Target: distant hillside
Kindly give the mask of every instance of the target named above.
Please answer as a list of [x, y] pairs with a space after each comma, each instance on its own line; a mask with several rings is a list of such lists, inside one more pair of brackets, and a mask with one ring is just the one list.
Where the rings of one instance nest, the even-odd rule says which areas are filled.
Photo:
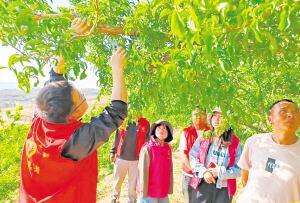
[[[35, 99], [40, 89], [41, 88], [35, 88], [29, 93], [28, 94], [20, 90], [16, 89], [4, 89], [2, 85], [3, 90], [0, 87], [0, 107], [1, 109], [6, 108], [11, 108], [15, 106], [15, 104], [20, 104], [24, 106], [31, 106], [35, 103]], [[98, 91], [97, 89], [83, 88], [85, 89], [81, 89], [88, 101], [92, 101], [97, 97]]]

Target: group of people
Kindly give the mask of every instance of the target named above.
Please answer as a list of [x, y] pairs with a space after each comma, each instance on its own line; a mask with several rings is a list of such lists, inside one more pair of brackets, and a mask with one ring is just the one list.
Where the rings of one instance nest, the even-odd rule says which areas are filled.
[[[238, 137], [224, 117], [220, 108], [213, 109], [212, 113], [208, 116], [206, 110], [198, 107], [192, 112], [192, 124], [184, 129], [180, 137], [179, 150], [182, 167], [182, 191], [185, 203], [222, 203], [231, 202], [237, 190], [237, 179], [240, 177], [243, 187], [236, 198], [236, 202], [289, 202], [300, 201], [300, 139], [295, 135], [300, 126], [300, 114], [298, 105], [290, 100], [284, 99], [276, 102], [270, 107], [268, 116], [273, 132], [253, 136], [248, 139], [243, 148]], [[147, 119], [139, 117], [138, 128], [130, 131], [130, 124], [125, 132], [127, 136], [120, 136], [120, 132], [116, 132], [116, 140], [121, 139], [129, 140], [133, 138], [148, 137], [149, 141], [144, 139], [145, 144], [141, 149], [139, 155], [132, 152], [136, 159], [134, 166], [135, 175], [133, 180], [129, 167], [129, 187], [128, 202], [135, 202], [137, 198], [140, 202], [161, 203], [168, 202], [168, 194], [172, 194], [173, 188], [172, 151], [168, 144], [173, 138], [171, 124], [165, 121], [159, 121], [153, 124], [149, 131], [145, 130], [143, 137], [139, 133], [140, 119]], [[125, 156], [131, 150], [129, 146], [135, 146], [132, 140], [130, 145], [124, 145], [122, 154], [117, 154], [117, 161], [114, 170], [114, 180], [112, 202], [118, 202], [121, 184], [125, 176], [125, 172], [120, 179], [120, 166], [124, 160], [128, 160]], [[164, 137], [160, 132], [160, 128], [166, 128]], [[150, 123], [146, 122], [145, 129]], [[112, 150], [114, 157], [116, 151]], [[113, 149], [118, 145], [114, 144]]]
[[[102, 144], [108, 141], [111, 134], [116, 131], [115, 139], [109, 156], [114, 164], [113, 182], [111, 202], [119, 202], [121, 187], [128, 173], [128, 202], [157, 203], [169, 202], [168, 195], [173, 193], [173, 172], [172, 149], [169, 143], [173, 140], [173, 126], [165, 120], [159, 120], [150, 125], [149, 121], [141, 115], [136, 116], [134, 120], [124, 121], [127, 116], [127, 92], [124, 79], [125, 51], [119, 47], [110, 60], [113, 82], [111, 103], [99, 116], [92, 118], [90, 122], [84, 124], [81, 119], [88, 107], [86, 100], [82, 94], [73, 86], [69, 83], [63, 75], [62, 67], [58, 66], [51, 70], [50, 79], [41, 90], [36, 98], [37, 108], [22, 152], [21, 167], [20, 202], [64, 202], [68, 203], [79, 202], [89, 203], [96, 202], [96, 193], [98, 169], [97, 150]], [[237, 179], [240, 177], [244, 187], [237, 197], [237, 202], [287, 202], [300, 201], [300, 139], [296, 136], [296, 132], [300, 126], [300, 115], [299, 106], [291, 100], [284, 99], [274, 103], [270, 108], [268, 117], [273, 129], [272, 133], [267, 133], [250, 137], [246, 142], [243, 148], [239, 138], [227, 121], [220, 108], [215, 108], [208, 116], [206, 110], [198, 107], [192, 112], [191, 125], [184, 129], [180, 139], [179, 150], [182, 167], [182, 191], [185, 203], [204, 202], [208, 203], [231, 202], [237, 190]]]
[[[234, 195], [236, 194], [236, 201], [240, 203], [251, 202], [293, 202], [300, 201], [300, 139], [295, 135], [300, 126], [300, 114], [298, 105], [294, 102], [287, 99], [276, 101], [269, 109], [268, 119], [272, 127], [272, 132], [252, 136], [246, 140], [243, 149], [238, 137], [228, 123], [222, 116], [221, 109], [215, 108], [206, 121], [206, 112], [197, 110], [193, 111], [192, 116], [193, 124], [185, 129], [181, 137], [179, 149], [183, 165], [182, 170], [183, 175], [182, 188], [185, 202], [202, 202], [221, 203], [231, 202]], [[240, 190], [239, 194], [237, 194], [237, 178], [240, 178], [244, 188]]]
[[193, 124], [184, 130], [181, 136], [180, 144], [179, 148], [183, 162], [183, 191], [185, 202], [230, 202], [236, 190], [236, 179], [240, 174], [240, 168], [236, 165], [241, 155], [242, 149], [238, 136], [234, 134], [233, 130], [222, 116], [221, 108], [215, 108], [212, 113], [208, 118], [204, 110], [195, 109], [192, 114]]
[[119, 202], [121, 187], [127, 174], [128, 174], [128, 202], [133, 203], [138, 201], [143, 203], [152, 202], [168, 202], [168, 194], [172, 194], [173, 184], [172, 149], [168, 143], [173, 140], [173, 128], [169, 122], [162, 120], [158, 120], [150, 126], [150, 124], [148, 120], [140, 115], [137, 118], [137, 122], [133, 121], [129, 121], [127, 127], [122, 127], [116, 132], [115, 141], [111, 149], [111, 159], [114, 163], [113, 184], [113, 189], [111, 201], [113, 203]]

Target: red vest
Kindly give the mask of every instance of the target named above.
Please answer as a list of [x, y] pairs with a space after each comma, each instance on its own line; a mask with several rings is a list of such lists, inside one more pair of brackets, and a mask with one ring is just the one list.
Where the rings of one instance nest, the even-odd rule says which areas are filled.
[[48, 122], [39, 117], [35, 117], [34, 119], [23, 149], [21, 161], [21, 173], [20, 196], [20, 203], [43, 202], [52, 203], [56, 202], [73, 203], [96, 203], [96, 191], [98, 171], [97, 166], [97, 154], [96, 151], [81, 161], [74, 161], [61, 156], [62, 147], [72, 134], [77, 129], [83, 124], [77, 120], [66, 124], [60, 124]]
[[164, 143], [163, 147], [157, 143], [152, 137], [149, 142], [146, 144], [150, 158], [148, 188], [148, 196], [154, 198], [164, 198], [168, 195], [170, 186], [171, 179], [170, 181], [172, 166], [172, 155], [171, 148], [168, 143]]
[[189, 153], [194, 143], [198, 136], [197, 132], [194, 126], [192, 125], [184, 129], [184, 134], [186, 141], [187, 146], [185, 147], [187, 147], [185, 151], [184, 152], [189, 158]]
[[[139, 154], [142, 147], [145, 144], [147, 136], [147, 133], [150, 127], [150, 125], [149, 121], [145, 118], [140, 118], [138, 121], [138, 123], [136, 133], [136, 156], [139, 157]], [[120, 156], [122, 152], [122, 146], [124, 142], [126, 135], [126, 131], [122, 129], [122, 130], [119, 131], [119, 143], [117, 147], [117, 156]]]
[[[194, 143], [198, 137], [197, 131], [193, 125], [190, 125], [190, 126], [184, 129], [184, 134], [186, 141], [186, 150], [184, 152], [188, 157], [189, 159], [189, 153]], [[183, 166], [183, 171], [190, 174], [193, 174], [193, 172], [184, 165]], [[203, 124], [200, 129], [206, 131], [210, 129], [206, 124]]]

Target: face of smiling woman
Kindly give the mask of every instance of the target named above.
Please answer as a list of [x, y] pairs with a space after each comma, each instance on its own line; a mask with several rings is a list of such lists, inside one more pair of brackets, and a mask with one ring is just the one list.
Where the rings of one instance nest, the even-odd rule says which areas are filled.
[[155, 130], [155, 134], [158, 139], [162, 141], [163, 141], [167, 138], [168, 134], [167, 128], [165, 124], [160, 124], [162, 125], [157, 126]]

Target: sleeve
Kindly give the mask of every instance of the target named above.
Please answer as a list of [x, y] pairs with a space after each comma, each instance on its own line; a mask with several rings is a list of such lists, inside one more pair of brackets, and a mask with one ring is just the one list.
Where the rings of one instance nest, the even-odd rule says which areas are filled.
[[147, 147], [145, 145], [141, 150], [139, 158], [138, 166], [139, 176], [139, 190], [141, 197], [147, 197], [148, 189], [149, 172], [150, 158]]
[[200, 137], [198, 137], [194, 143], [194, 144], [190, 151], [189, 155], [190, 159], [190, 163], [191, 167], [195, 173], [196, 173], [199, 178], [203, 178], [204, 173], [207, 171], [206, 167], [202, 164], [199, 161], [198, 156], [200, 148]]
[[125, 102], [117, 100], [112, 101], [110, 106], [105, 108], [101, 114], [97, 117], [92, 119], [90, 123], [87, 123], [75, 131], [68, 141], [64, 145], [62, 150], [61, 155], [72, 160], [77, 161], [82, 159], [86, 157], [97, 149], [102, 143], [107, 142], [111, 133], [117, 129], [121, 124], [127, 115], [127, 105]]
[[147, 127], [146, 140], [146, 142], [150, 140], [150, 122], [149, 125]]
[[218, 178], [223, 179], [235, 179], [241, 176], [241, 170], [237, 163], [240, 159], [242, 153], [242, 149], [241, 145], [239, 145], [236, 152], [236, 156], [234, 165], [231, 167], [226, 168], [225, 166], [221, 166], [219, 169], [218, 174]]
[[242, 153], [239, 160], [237, 164], [241, 169], [245, 170], [249, 170], [251, 167], [251, 162], [250, 155], [251, 157], [250, 153], [251, 143], [252, 137], [251, 137], [247, 139], [244, 146]]
[[187, 143], [186, 138], [184, 132], [183, 132], [180, 137], [179, 147], [179, 151], [182, 152], [186, 151], [187, 149]]
[[118, 143], [119, 145], [119, 130], [117, 129], [115, 134], [114, 141], [110, 150], [110, 154], [116, 154]]
[[169, 194], [173, 194], [173, 188], [174, 182], [173, 169], [173, 165], [172, 154], [172, 150], [171, 152], [171, 166], [170, 177], [170, 181]]

